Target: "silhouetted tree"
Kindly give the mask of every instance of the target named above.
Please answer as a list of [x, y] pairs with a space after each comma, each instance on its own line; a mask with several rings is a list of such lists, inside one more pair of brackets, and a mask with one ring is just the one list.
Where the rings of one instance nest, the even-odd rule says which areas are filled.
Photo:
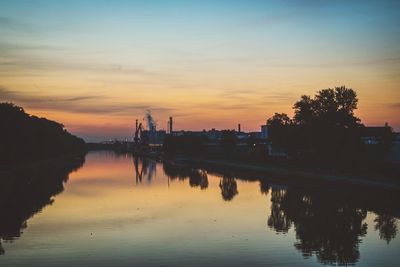
[[386, 240], [386, 241], [388, 245], [390, 241], [396, 237], [397, 233], [397, 219], [392, 216], [384, 214], [378, 214], [374, 221], [376, 223], [375, 226], [375, 230], [378, 230], [380, 238]]
[[318, 92], [313, 99], [309, 96], [303, 95], [299, 101], [294, 104], [295, 113], [294, 120], [297, 125], [311, 125], [340, 126], [348, 128], [349, 127], [356, 127], [360, 126], [360, 119], [354, 116], [354, 110], [357, 109], [357, 105], [358, 101], [356, 92], [353, 89], [343, 86], [332, 89], [324, 89]]
[[290, 125], [292, 122], [290, 118], [289, 118], [287, 114], [283, 113], [275, 113], [273, 117], [269, 118], [267, 121], [267, 125], [274, 126], [283, 126]]
[[84, 140], [72, 135], [65, 130], [63, 125], [56, 122], [30, 115], [26, 113], [23, 108], [10, 103], [0, 103], [0, 123], [1, 127], [0, 136], [0, 145], [1, 149], [0, 158], [0, 166], [8, 166], [28, 159], [31, 160], [42, 159], [73, 152], [84, 150]]
[[294, 105], [295, 116], [292, 122], [286, 114], [276, 114], [268, 120], [269, 130], [269, 136], [273, 149], [283, 149], [290, 158], [296, 158], [302, 162], [306, 161], [315, 163], [321, 166], [328, 165], [342, 168], [350, 166], [355, 167], [363, 155], [363, 147], [360, 129], [362, 125], [359, 118], [354, 115], [354, 111], [357, 107], [358, 98], [356, 93], [353, 89], [343, 86], [320, 90], [313, 98], [304, 95]]

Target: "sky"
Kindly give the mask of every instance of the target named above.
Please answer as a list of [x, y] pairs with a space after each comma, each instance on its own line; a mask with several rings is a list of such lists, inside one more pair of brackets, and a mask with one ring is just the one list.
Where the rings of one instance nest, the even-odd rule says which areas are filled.
[[292, 116], [294, 103], [303, 95], [314, 95], [318, 90], [344, 85], [357, 91], [359, 102], [356, 114], [366, 126], [383, 126], [385, 122], [400, 132], [400, 1], [339, 0], [335, 1], [296, 0], [192, 1], [188, 0], [108, 1], [38, 1], [0, 0], [0, 101], [10, 101], [23, 107], [29, 113], [55, 120], [65, 125], [66, 129], [88, 141], [99, 141], [114, 138], [132, 138], [135, 119], [143, 120], [146, 110], [151, 110], [159, 129], [166, 129], [168, 116], [173, 116], [175, 130], [234, 129], [240, 122], [244, 131], [258, 131], [260, 126], [276, 112], [284, 112]]

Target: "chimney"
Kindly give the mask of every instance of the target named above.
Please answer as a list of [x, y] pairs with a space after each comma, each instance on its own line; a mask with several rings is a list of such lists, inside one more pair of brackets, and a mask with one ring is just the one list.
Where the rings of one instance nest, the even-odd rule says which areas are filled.
[[241, 124], [239, 122], [238, 127], [238, 131], [240, 134], [241, 130]]
[[172, 117], [169, 117], [169, 133], [172, 134], [173, 132], [173, 121]]

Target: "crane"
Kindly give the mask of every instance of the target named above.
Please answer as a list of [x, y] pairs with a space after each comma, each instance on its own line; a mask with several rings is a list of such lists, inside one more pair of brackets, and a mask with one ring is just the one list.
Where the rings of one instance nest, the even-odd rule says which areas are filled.
[[143, 130], [143, 126], [141, 122], [139, 124], [137, 119], [136, 118], [136, 124], [134, 136], [134, 143], [137, 145], [141, 139]]

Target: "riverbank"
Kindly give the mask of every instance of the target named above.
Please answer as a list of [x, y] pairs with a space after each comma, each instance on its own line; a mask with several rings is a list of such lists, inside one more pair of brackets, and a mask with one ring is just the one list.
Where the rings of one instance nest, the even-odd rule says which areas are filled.
[[[85, 160], [86, 151], [78, 151], [80, 152], [71, 153], [50, 158], [43, 159], [29, 160], [21, 161], [9, 166], [0, 168], [0, 178], [3, 177], [17, 176], [22, 173], [26, 174], [33, 171], [44, 169], [55, 169], [60, 170], [69, 169], [74, 170], [82, 166]], [[0, 179], [0, 183], [4, 182], [4, 179]]]
[[[195, 157], [186, 157], [186, 156], [177, 160], [179, 164], [186, 164], [198, 168], [222, 168], [231, 172], [238, 172], [243, 171], [272, 176], [276, 176], [276, 180], [282, 182], [286, 182], [288, 181], [298, 183], [311, 182], [315, 183], [344, 184], [355, 186], [370, 187], [394, 190], [400, 190], [400, 182], [392, 179], [384, 179], [372, 176], [359, 174], [360, 175], [350, 175], [335, 173], [328, 173], [327, 171], [315, 170], [304, 170], [286, 166], [253, 164], [217, 159], [207, 159]], [[164, 159], [172, 162], [176, 162], [177, 157], [168, 156]]]

